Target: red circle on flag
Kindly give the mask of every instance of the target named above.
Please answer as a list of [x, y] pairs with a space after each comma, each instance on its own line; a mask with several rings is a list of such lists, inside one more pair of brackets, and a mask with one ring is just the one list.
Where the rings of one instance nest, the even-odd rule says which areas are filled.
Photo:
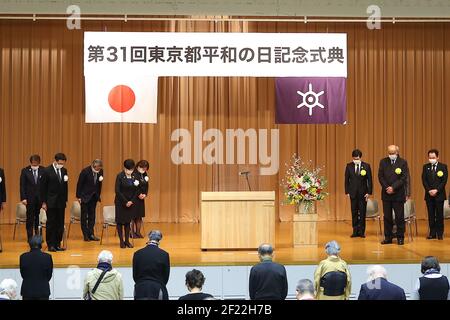
[[134, 106], [136, 98], [133, 90], [129, 87], [125, 85], [117, 85], [109, 91], [108, 100], [109, 104], [112, 109], [117, 112], [123, 113], [128, 111]]

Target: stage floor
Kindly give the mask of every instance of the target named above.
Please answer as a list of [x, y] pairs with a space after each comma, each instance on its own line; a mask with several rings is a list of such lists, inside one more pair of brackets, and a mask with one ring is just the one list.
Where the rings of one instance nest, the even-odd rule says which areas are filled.
[[[404, 246], [393, 245], [381, 246], [377, 237], [377, 222], [367, 221], [366, 239], [350, 238], [351, 228], [351, 222], [318, 222], [319, 246], [312, 248], [292, 248], [292, 224], [288, 222], [276, 223], [275, 260], [280, 263], [293, 265], [316, 264], [325, 257], [324, 245], [327, 241], [336, 240], [340, 243], [342, 250], [341, 255], [349, 263], [353, 264], [418, 263], [425, 255], [436, 255], [441, 262], [450, 262], [450, 236], [442, 241], [425, 239], [427, 228], [427, 221], [423, 220], [418, 222], [419, 235], [411, 243], [407, 238]], [[256, 250], [248, 251], [200, 251], [200, 224], [147, 223], [144, 230], [160, 229], [164, 237], [161, 243], [161, 247], [169, 252], [172, 266], [203, 266], [226, 265], [252, 265], [258, 262]], [[109, 236], [101, 246], [98, 242], [83, 242], [79, 224], [73, 224], [68, 243], [68, 250], [64, 252], [52, 253], [55, 267], [63, 267], [71, 265], [76, 265], [82, 267], [91, 267], [95, 265], [98, 253], [104, 249], [111, 250], [114, 255], [114, 266], [119, 267], [131, 267], [133, 252], [145, 245], [146, 239], [135, 239], [135, 249], [120, 249], [113, 228], [109, 228]], [[16, 240], [12, 240], [13, 230], [13, 225], [1, 225], [1, 232], [3, 243], [3, 253], [0, 253], [0, 268], [17, 268], [20, 254], [28, 250], [24, 225], [20, 225]], [[101, 228], [98, 224], [96, 228], [99, 236]], [[446, 222], [446, 230], [450, 229], [450, 224]]]

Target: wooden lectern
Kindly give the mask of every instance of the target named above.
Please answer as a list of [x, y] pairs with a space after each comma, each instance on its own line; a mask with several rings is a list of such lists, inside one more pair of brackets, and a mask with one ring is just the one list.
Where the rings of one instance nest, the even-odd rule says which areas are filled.
[[256, 191], [254, 192], [201, 192], [201, 249], [253, 249], [258, 248], [261, 243], [270, 243], [274, 246], [275, 238], [275, 191]]

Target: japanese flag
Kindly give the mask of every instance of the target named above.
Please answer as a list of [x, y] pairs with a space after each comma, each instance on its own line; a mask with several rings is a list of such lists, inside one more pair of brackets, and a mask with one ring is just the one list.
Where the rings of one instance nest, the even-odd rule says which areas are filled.
[[118, 122], [141, 123], [157, 123], [157, 106], [158, 78], [150, 76], [109, 76], [85, 75], [85, 94], [86, 98], [85, 115], [85, 119], [86, 123], [107, 123]]

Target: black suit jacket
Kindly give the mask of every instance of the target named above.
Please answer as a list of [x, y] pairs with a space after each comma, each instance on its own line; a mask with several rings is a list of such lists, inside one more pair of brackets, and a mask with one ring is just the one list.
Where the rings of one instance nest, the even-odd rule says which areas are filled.
[[[423, 165], [422, 178], [422, 183], [425, 190], [425, 194], [424, 199], [428, 201], [433, 198], [437, 201], [442, 201], [446, 200], [446, 193], [445, 188], [448, 178], [448, 172], [447, 165], [439, 162], [438, 161], [436, 171], [433, 175], [432, 169], [432, 165], [430, 163]], [[437, 188], [438, 192], [435, 197], [431, 197], [428, 191], [432, 190]], [[443, 177], [438, 177], [437, 173], [441, 171], [443, 173]]]
[[96, 201], [100, 201], [102, 187], [102, 183], [103, 182], [99, 181], [100, 176], [103, 176], [103, 168], [97, 175], [97, 180], [94, 184], [94, 174], [90, 165], [81, 171], [78, 179], [76, 193], [76, 197], [80, 199], [82, 203], [86, 203], [90, 201], [93, 197]]
[[359, 295], [358, 300], [406, 300], [406, 298], [404, 290], [398, 286], [389, 282], [383, 278], [378, 278], [375, 280], [361, 285], [361, 287]]
[[249, 282], [249, 292], [251, 300], [283, 300], [286, 298], [288, 290], [288, 285], [286, 271], [283, 265], [270, 261], [264, 261], [251, 268]]
[[[379, 165], [378, 178], [381, 185], [382, 191], [382, 200], [387, 201], [391, 201], [406, 202], [406, 190], [409, 172], [407, 161], [402, 158], [398, 157], [394, 165], [392, 165], [389, 156], [381, 160]], [[394, 194], [388, 194], [385, 189], [391, 186], [394, 190]], [[399, 174], [395, 173], [395, 169], [400, 169], [401, 173]]]
[[23, 168], [21, 172], [20, 179], [20, 200], [26, 200], [30, 202], [37, 198], [40, 199], [41, 196], [40, 191], [41, 181], [43, 173], [44, 167], [39, 165], [38, 172], [38, 181], [36, 185], [31, 167], [32, 166], [28, 166]]
[[67, 170], [63, 167], [61, 170], [61, 182], [59, 179], [52, 164], [44, 169], [41, 184], [41, 200], [46, 203], [48, 208], [65, 208], [68, 200], [68, 182], [63, 179], [67, 174]]
[[371, 168], [369, 164], [365, 162], [361, 162], [360, 167], [360, 172], [365, 169], [366, 173], [366, 176], [356, 174], [355, 170], [356, 166], [353, 162], [347, 164], [345, 172], [345, 193], [350, 195], [351, 198], [355, 198], [363, 196], [367, 194], [371, 195], [373, 188], [372, 173]]
[[147, 246], [135, 252], [133, 258], [133, 278], [136, 284], [142, 281], [148, 280], [152, 280], [158, 282], [164, 287], [167, 285], [169, 279], [170, 273], [170, 261], [169, 254], [155, 245], [147, 245]]
[[21, 294], [23, 297], [34, 298], [46, 298], [50, 296], [50, 288], [49, 281], [52, 279], [53, 267], [52, 255], [45, 253], [38, 249], [33, 249], [29, 252], [25, 253], [20, 256], [20, 272], [23, 279], [21, 290]]
[[0, 187], [0, 203], [6, 202], [6, 184], [4, 171], [1, 167], [0, 169], [0, 177], [2, 181], [1, 180]]

